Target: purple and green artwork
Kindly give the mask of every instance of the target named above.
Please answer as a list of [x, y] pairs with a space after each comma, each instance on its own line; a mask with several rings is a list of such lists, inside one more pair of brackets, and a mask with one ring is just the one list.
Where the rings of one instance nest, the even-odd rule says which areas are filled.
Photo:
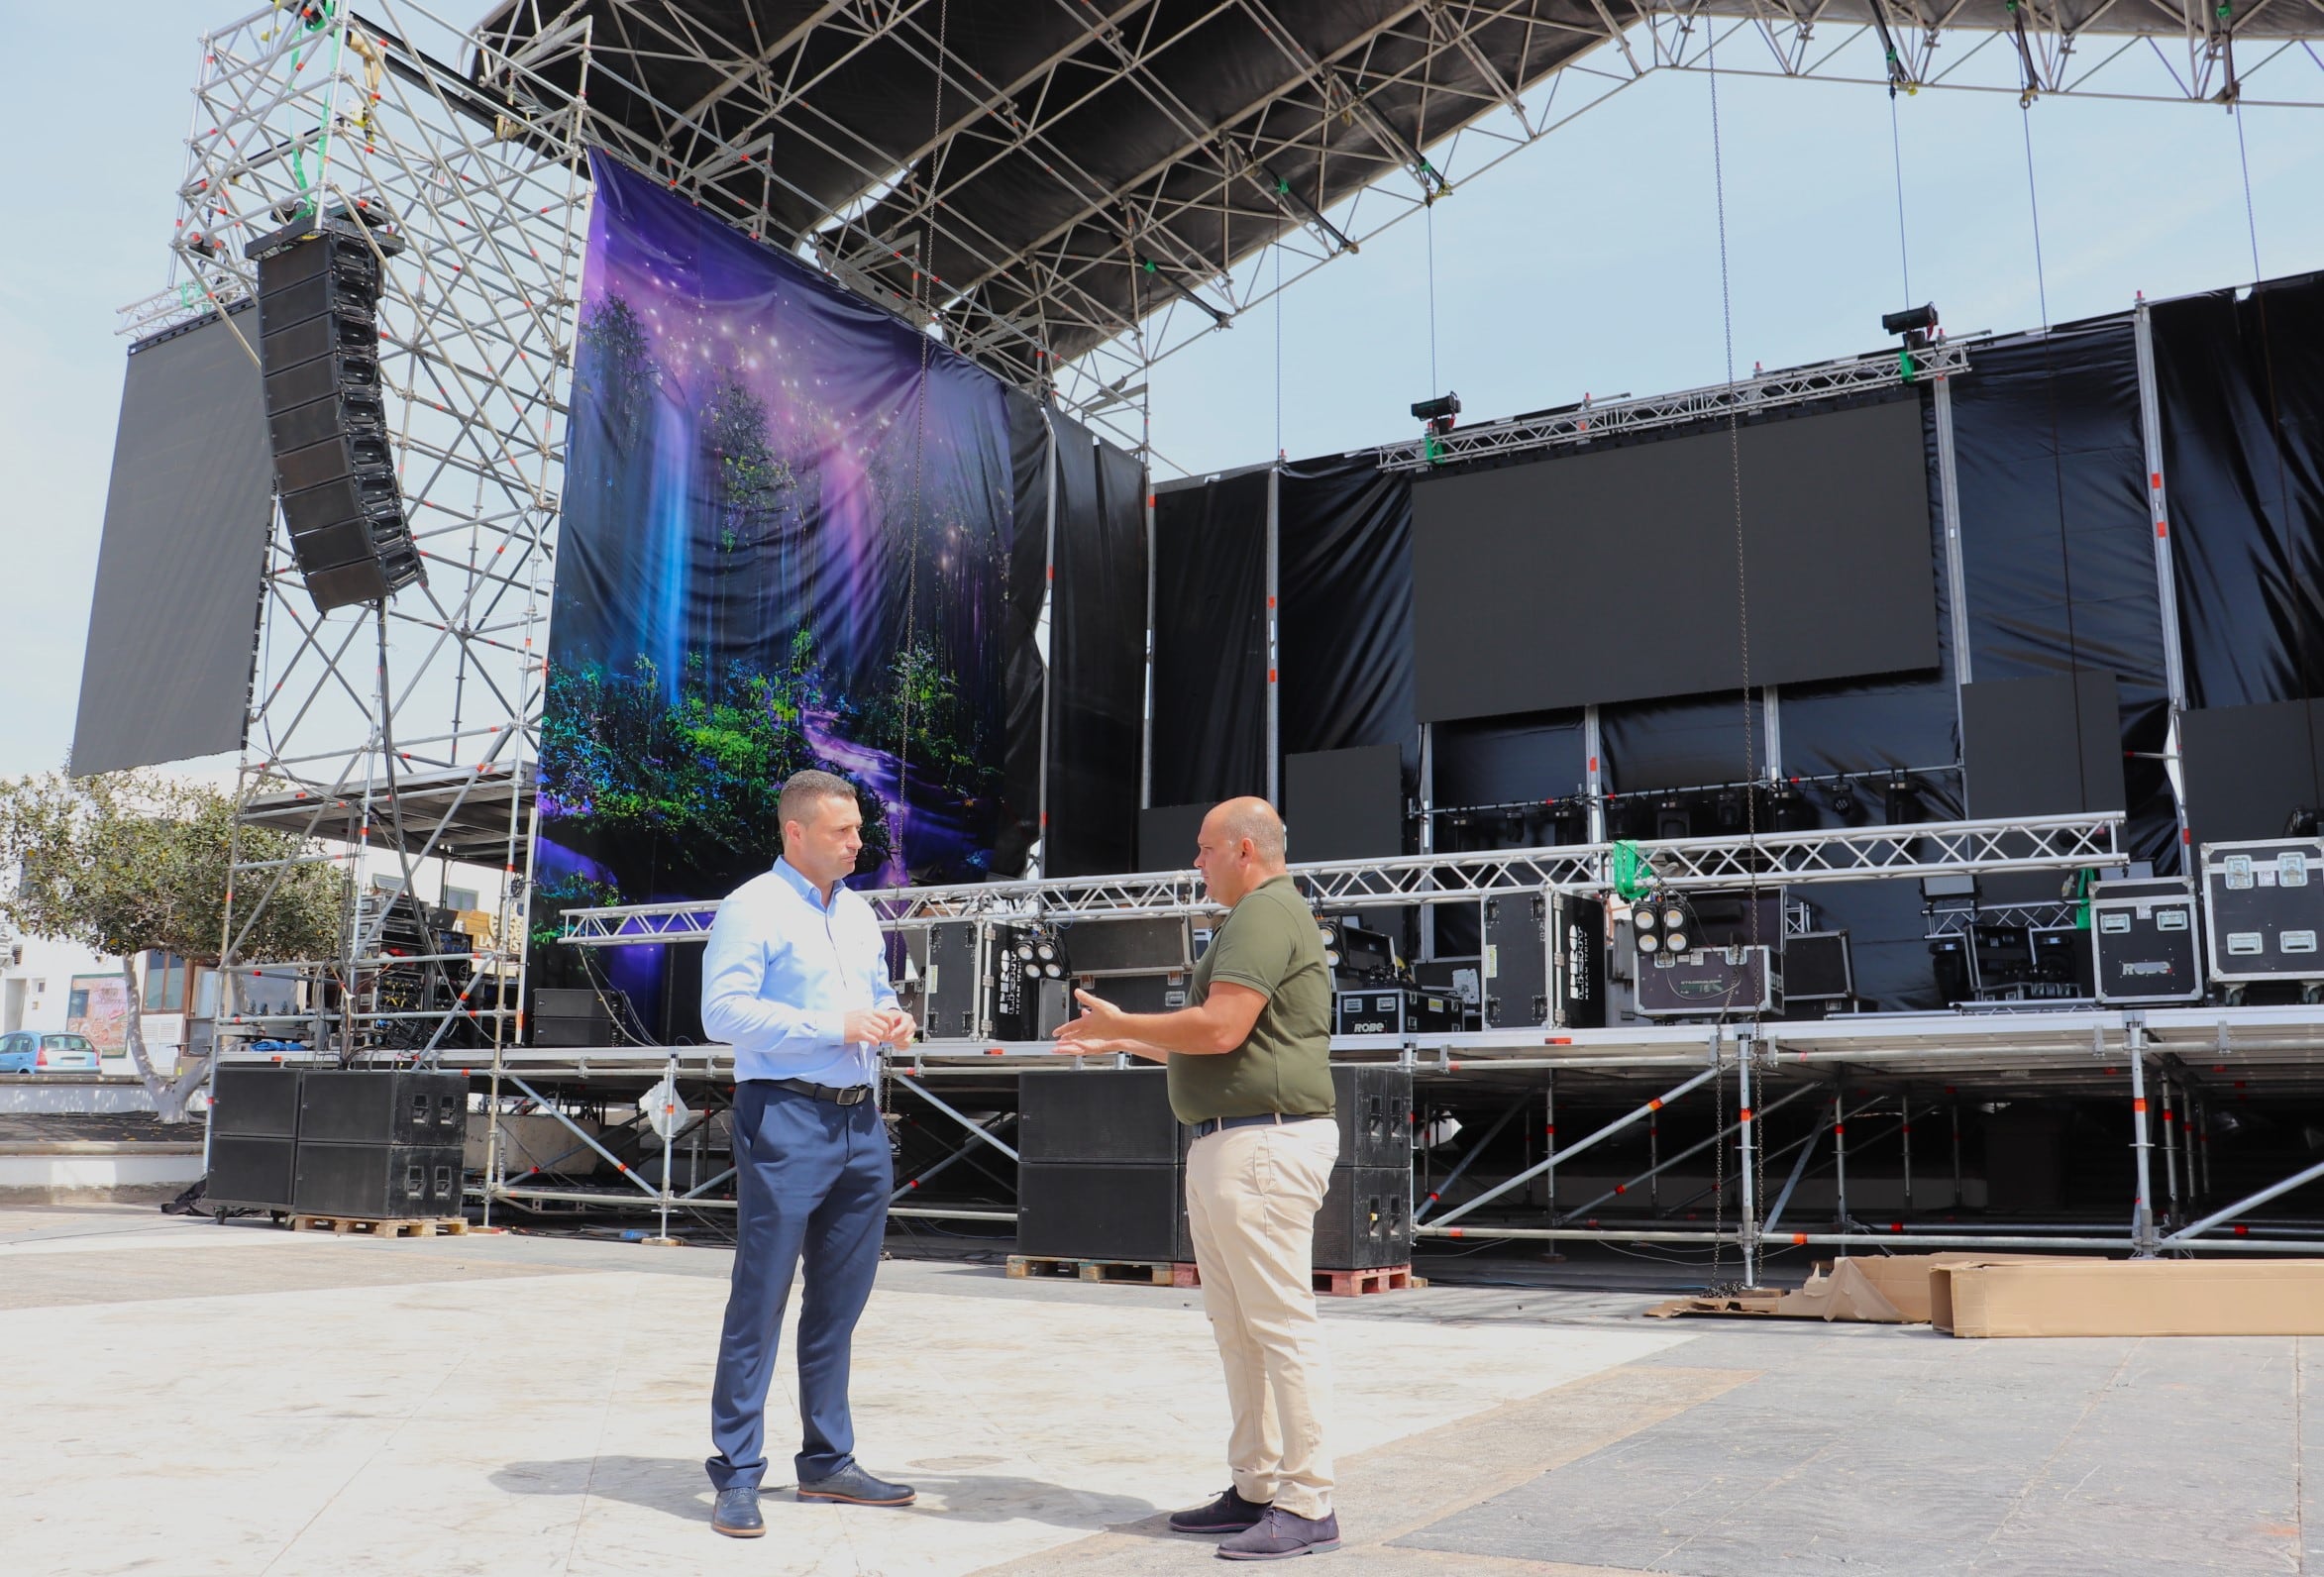
[[775, 795], [790, 773], [815, 766], [857, 783], [867, 819], [863, 885], [978, 880], [989, 872], [1002, 831], [1007, 576], [1015, 501], [1002, 384], [893, 317], [835, 288], [813, 268], [742, 235], [600, 156], [584, 275], [551, 636], [541, 774], [536, 929], [567, 906], [721, 896], [780, 854]]

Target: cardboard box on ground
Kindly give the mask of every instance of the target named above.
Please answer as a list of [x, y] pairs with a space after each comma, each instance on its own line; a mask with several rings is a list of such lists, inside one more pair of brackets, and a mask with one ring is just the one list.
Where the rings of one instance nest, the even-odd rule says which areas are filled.
[[1646, 1312], [1652, 1316], [1721, 1315], [1803, 1318], [1895, 1324], [1931, 1324], [1939, 1331], [1964, 1337], [2237, 1335], [2324, 1335], [2324, 1260], [2234, 1262], [2175, 1260], [2125, 1261], [2083, 1257], [1952, 1253], [1851, 1257], [1817, 1266], [1801, 1290], [1675, 1299]]

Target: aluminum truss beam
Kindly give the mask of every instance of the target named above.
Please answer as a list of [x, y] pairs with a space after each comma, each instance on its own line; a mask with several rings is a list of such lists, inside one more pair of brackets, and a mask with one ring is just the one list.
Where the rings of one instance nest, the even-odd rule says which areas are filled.
[[[1662, 886], [1685, 890], [1915, 877], [1939, 873], [2061, 870], [2116, 861], [2123, 816], [2103, 814], [1774, 833], [1751, 839], [1693, 839], [1654, 844], [1646, 852]], [[1337, 908], [1447, 901], [1491, 893], [1550, 887], [1581, 892], [1606, 889], [1612, 843], [1295, 866], [1293, 871], [1313, 904]], [[1212, 911], [1195, 872], [885, 890], [865, 894], [886, 925], [920, 926], [948, 919], [1197, 913]], [[718, 905], [711, 901], [572, 909], [565, 917], [564, 941], [581, 946], [614, 946], [704, 937]]]
[[1412, 473], [1442, 465], [1555, 448], [1575, 447], [1629, 434], [1690, 425], [1734, 414], [1743, 416], [1849, 395], [1897, 387], [1911, 379], [1946, 377], [1968, 370], [1968, 344], [1949, 342], [1915, 355], [1909, 374], [1898, 354], [1849, 358], [1653, 397], [1582, 405], [1461, 429], [1436, 439], [1409, 441], [1351, 453], [1348, 458], [1371, 458], [1384, 470]]

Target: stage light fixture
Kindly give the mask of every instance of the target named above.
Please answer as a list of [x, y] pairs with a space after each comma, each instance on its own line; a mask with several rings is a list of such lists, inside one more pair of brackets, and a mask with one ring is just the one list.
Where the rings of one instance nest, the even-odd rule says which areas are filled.
[[1024, 979], [1036, 981], [1040, 979], [1042, 975], [1041, 967], [1037, 964], [1028, 963], [1023, 968]]
[[1918, 784], [1910, 777], [1899, 775], [1892, 777], [1883, 787], [1883, 806], [1886, 825], [1905, 825], [1921, 820], [1921, 808]]
[[1657, 915], [1652, 903], [1642, 903], [1633, 908], [1632, 919], [1634, 926], [1641, 931], [1651, 930], [1657, 922]]
[[1428, 431], [1439, 435], [1450, 432], [1462, 407], [1457, 392], [1448, 392], [1439, 396], [1412, 404], [1410, 408], [1413, 417], [1426, 424]]
[[1637, 934], [1637, 945], [1639, 952], [1649, 954], [1656, 952], [1660, 944], [1660, 940], [1653, 932], [1641, 931]]
[[1041, 965], [1042, 973], [1049, 979], [1062, 979], [1064, 971], [1060, 964], [1052, 962]]
[[1664, 944], [1667, 950], [1673, 953], [1683, 953], [1689, 950], [1689, 937], [1683, 930], [1673, 929], [1665, 933]]
[[1660, 922], [1665, 929], [1674, 930], [1686, 924], [1686, 914], [1680, 907], [1673, 905], [1662, 909], [1660, 913]]
[[1837, 786], [1831, 801], [1835, 814], [1843, 818], [1852, 816], [1855, 812], [1858, 804], [1854, 789], [1844, 781]]
[[1934, 330], [1938, 324], [1938, 313], [1932, 303], [1885, 314], [1881, 320], [1883, 332], [1897, 335]]
[[1036, 944], [1035, 955], [1044, 962], [1053, 961], [1057, 956], [1054, 944], [1046, 941]]
[[1035, 951], [1030, 941], [1021, 941], [1016, 944], [1015, 951], [1017, 957], [1021, 960], [1030, 961], [1035, 958]]

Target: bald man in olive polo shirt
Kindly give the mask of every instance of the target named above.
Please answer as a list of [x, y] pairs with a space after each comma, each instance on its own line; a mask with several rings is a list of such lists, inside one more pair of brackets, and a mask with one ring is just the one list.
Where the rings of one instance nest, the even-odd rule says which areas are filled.
[[1218, 804], [1202, 823], [1197, 862], [1213, 900], [1230, 909], [1194, 972], [1188, 1008], [1155, 1014], [1124, 1012], [1088, 992], [1076, 992], [1085, 1013], [1058, 1031], [1058, 1050], [1072, 1053], [1126, 1052], [1166, 1063], [1173, 1110], [1197, 1133], [1187, 1159], [1187, 1207], [1205, 1302], [1222, 1359], [1233, 1419], [1228, 1452], [1234, 1484], [1208, 1506], [1171, 1515], [1170, 1525], [1181, 1532], [1228, 1534], [1217, 1550], [1226, 1559], [1272, 1559], [1333, 1550], [1340, 1544], [1324, 1431], [1330, 1392], [1327, 1358], [1311, 1282], [1314, 1223], [1340, 1149], [1328, 1056], [1332, 986], [1314, 915], [1287, 874], [1284, 825], [1266, 800], [1248, 797]]

